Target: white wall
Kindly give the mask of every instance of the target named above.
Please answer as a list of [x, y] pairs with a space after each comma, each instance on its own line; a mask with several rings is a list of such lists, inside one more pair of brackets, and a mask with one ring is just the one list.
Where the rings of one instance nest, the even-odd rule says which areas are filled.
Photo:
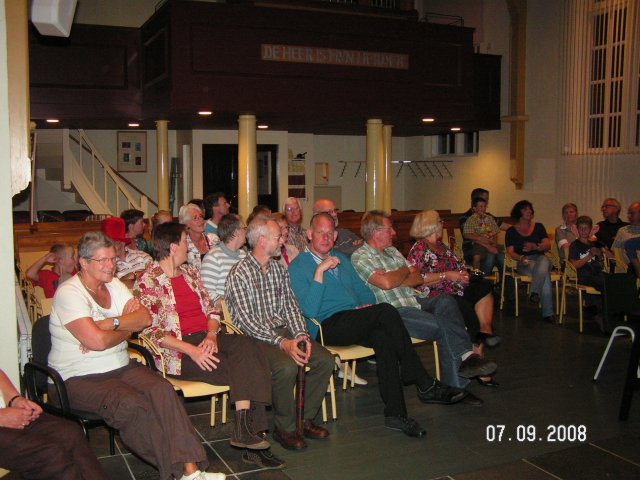
[[[15, 274], [13, 262], [13, 236], [6, 233], [0, 237], [0, 248], [5, 254], [0, 256], [0, 276], [3, 280], [3, 287], [0, 291], [0, 310], [3, 314], [0, 318], [0, 366], [15, 385], [19, 385], [18, 378], [18, 363], [17, 330], [15, 298], [15, 291], [13, 287], [15, 283]], [[10, 140], [8, 106], [7, 55], [5, 3], [0, 1], [0, 155], [5, 159], [10, 159]], [[11, 202], [11, 163], [6, 160], [0, 163], [0, 198], [6, 199], [0, 202], [0, 224], [7, 225], [12, 225]]]

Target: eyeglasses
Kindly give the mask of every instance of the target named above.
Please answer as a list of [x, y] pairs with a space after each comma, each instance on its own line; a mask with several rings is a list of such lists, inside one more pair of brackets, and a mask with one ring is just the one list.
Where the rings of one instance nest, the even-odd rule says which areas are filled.
[[340, 211], [340, 209], [336, 208], [328, 210], [327, 210], [321, 213], [335, 214], [338, 214]]
[[601, 209], [612, 208], [617, 208], [617, 205], [603, 204], [601, 207]]
[[293, 207], [285, 207], [285, 211], [288, 212], [292, 212], [299, 211], [300, 209], [300, 208], [296, 206], [291, 206]]
[[96, 262], [103, 266], [109, 263], [115, 264], [117, 259], [117, 257], [105, 257], [103, 258], [96, 259], [92, 258], [87, 258], [87, 260]]

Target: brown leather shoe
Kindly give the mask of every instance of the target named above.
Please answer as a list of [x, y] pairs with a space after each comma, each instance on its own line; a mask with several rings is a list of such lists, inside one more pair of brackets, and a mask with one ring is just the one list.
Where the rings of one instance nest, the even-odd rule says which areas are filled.
[[321, 439], [325, 438], [329, 436], [329, 431], [319, 426], [317, 426], [312, 420], [308, 419], [304, 421], [304, 426], [303, 433], [305, 437], [315, 439]]
[[300, 450], [308, 447], [302, 437], [298, 435], [296, 431], [290, 432], [282, 432], [275, 428], [273, 432], [273, 439], [280, 443], [283, 448], [291, 450]]

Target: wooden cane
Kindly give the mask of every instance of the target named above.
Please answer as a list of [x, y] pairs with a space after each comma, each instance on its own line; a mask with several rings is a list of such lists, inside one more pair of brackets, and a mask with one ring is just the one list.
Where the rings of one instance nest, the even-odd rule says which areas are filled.
[[[298, 371], [296, 381], [296, 396], [295, 400], [296, 404], [296, 431], [301, 436], [303, 435], [304, 423], [304, 395], [305, 383], [306, 365], [298, 366]], [[296, 346], [301, 350], [306, 352], [306, 341], [302, 340]]]

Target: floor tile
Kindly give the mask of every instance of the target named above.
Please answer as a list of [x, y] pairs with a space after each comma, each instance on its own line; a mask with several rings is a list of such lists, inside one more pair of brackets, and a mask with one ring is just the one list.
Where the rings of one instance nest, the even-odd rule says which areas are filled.
[[590, 480], [603, 479], [630, 480], [640, 478], [640, 466], [628, 462], [607, 453], [590, 445], [587, 445], [550, 453], [528, 459], [529, 462], [563, 479], [570, 480]]

